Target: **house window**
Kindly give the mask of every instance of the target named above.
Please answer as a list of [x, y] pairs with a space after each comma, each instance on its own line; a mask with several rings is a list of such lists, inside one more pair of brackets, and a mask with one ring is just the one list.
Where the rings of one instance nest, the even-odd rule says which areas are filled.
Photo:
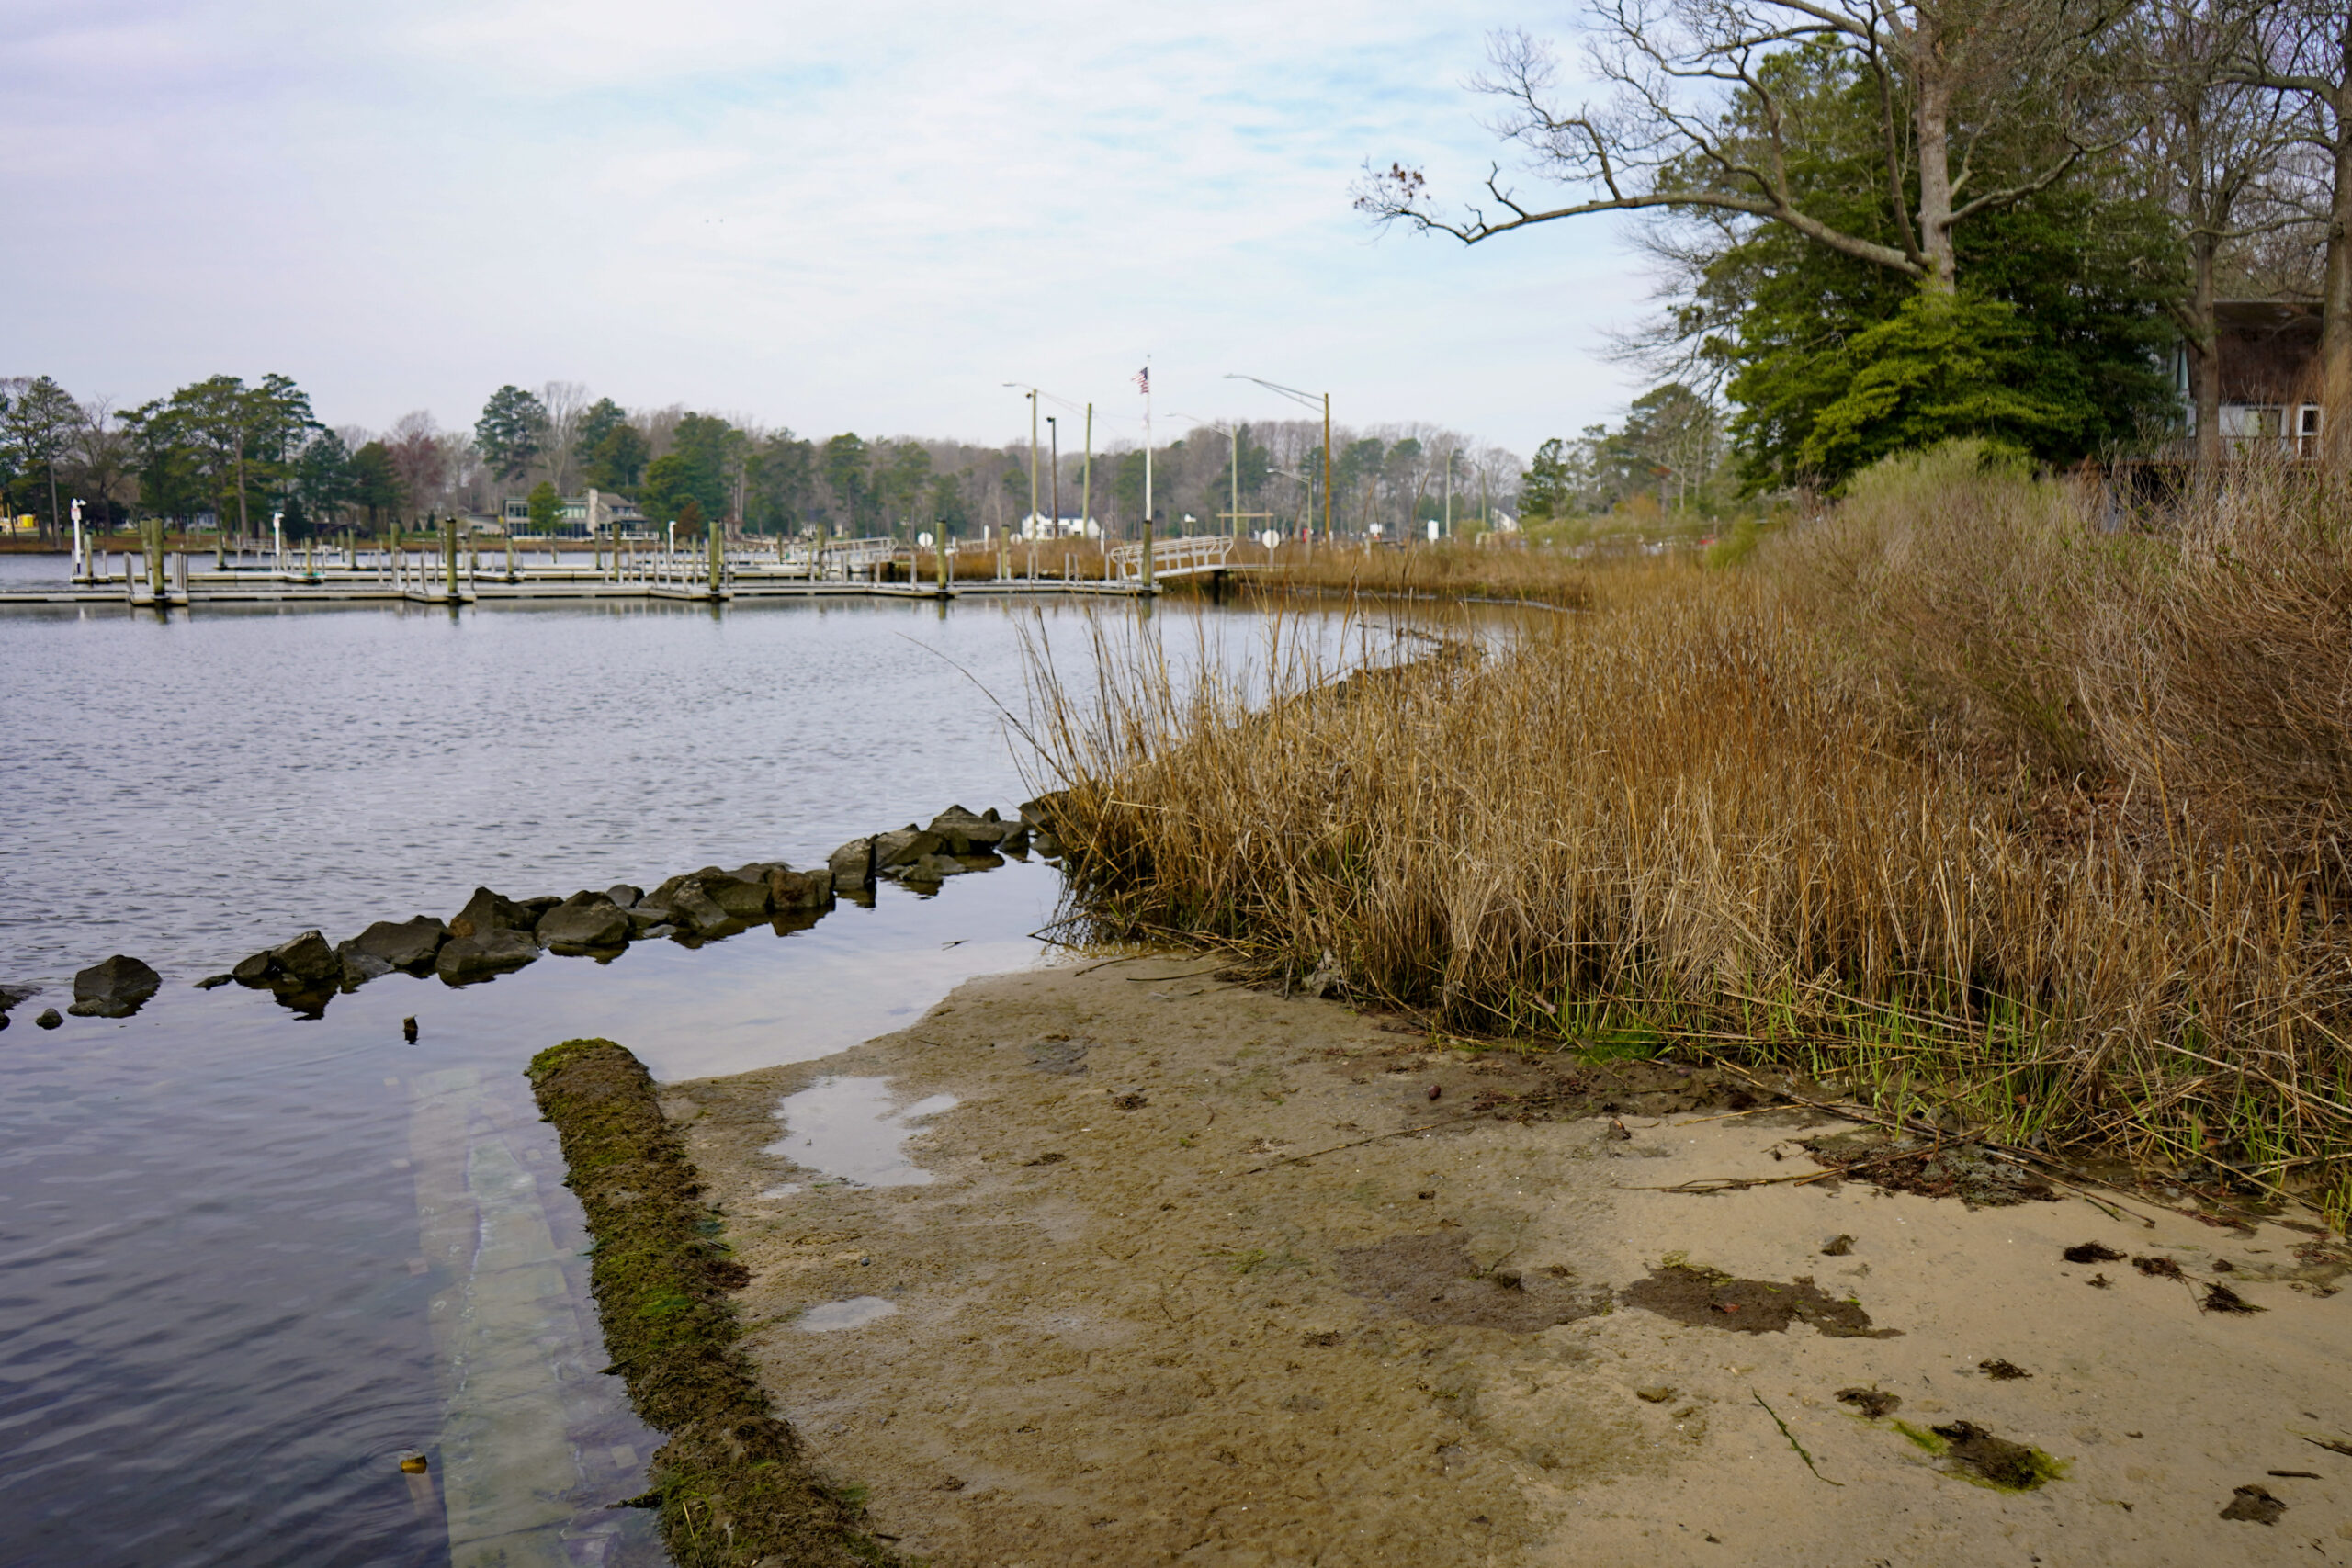
[[2319, 450], [2319, 439], [2322, 430], [2322, 410], [2321, 405], [2307, 403], [2300, 406], [2296, 412], [2295, 440], [2297, 457], [2317, 457]]

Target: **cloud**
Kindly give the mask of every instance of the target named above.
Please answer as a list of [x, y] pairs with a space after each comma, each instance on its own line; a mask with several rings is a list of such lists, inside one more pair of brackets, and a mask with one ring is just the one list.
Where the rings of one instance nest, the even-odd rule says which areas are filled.
[[1023, 421], [1005, 379], [1031, 380], [1129, 417], [1127, 376], [1149, 352], [1162, 386], [1198, 412], [1272, 416], [1219, 377], [1234, 369], [1330, 389], [1342, 420], [1435, 419], [1527, 450], [1621, 406], [1632, 388], [1595, 353], [1603, 332], [1640, 314], [1646, 286], [1611, 229], [1565, 226], [1478, 247], [1370, 231], [1348, 208], [1347, 187], [1363, 160], [1420, 157], [1443, 179], [1474, 180], [1494, 150], [1459, 82], [1478, 64], [1487, 13], [1409, 4], [997, 7], [618, 3], [88, 3], [38, 11], [19, 23], [14, 117], [37, 130], [0, 154], [0, 194], [19, 241], [0, 256], [0, 288], [41, 305], [15, 339], [25, 364], [85, 390], [137, 400], [216, 370], [294, 374], [330, 418], [379, 425], [421, 402], [461, 424], [499, 383], [572, 378], [629, 403], [690, 402], [820, 433], [844, 428], [1002, 438]]

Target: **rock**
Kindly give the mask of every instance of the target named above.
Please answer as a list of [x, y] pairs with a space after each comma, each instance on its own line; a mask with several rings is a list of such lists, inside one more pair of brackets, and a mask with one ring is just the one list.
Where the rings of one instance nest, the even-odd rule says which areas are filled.
[[131, 1016], [160, 987], [160, 977], [153, 968], [134, 957], [118, 954], [76, 974], [74, 984], [75, 999], [68, 1010], [76, 1016], [119, 1018]]
[[741, 927], [741, 923], [703, 891], [700, 884], [690, 884], [673, 894], [669, 903], [672, 923], [702, 935], [720, 934]]
[[759, 881], [747, 881], [732, 874], [722, 874], [716, 876], [698, 877], [695, 884], [702, 893], [734, 919], [747, 922], [763, 919], [770, 912], [770, 898], [764, 876]]
[[341, 987], [346, 991], [355, 990], [368, 981], [395, 972], [395, 966], [381, 957], [357, 950], [349, 941], [337, 946], [336, 952], [341, 964]]
[[297, 987], [314, 987], [340, 981], [343, 966], [340, 957], [319, 931], [312, 929], [271, 950], [267, 955], [274, 969], [273, 983], [288, 982]]
[[540, 956], [537, 945], [524, 932], [507, 928], [489, 929], [475, 936], [457, 938], [443, 945], [435, 958], [435, 971], [446, 983], [456, 986], [488, 978], [497, 974], [526, 965]]
[[238, 983], [250, 987], [264, 987], [268, 984], [273, 971], [272, 954], [266, 950], [241, 960], [232, 968], [232, 978]]
[[208, 976], [193, 983], [193, 988], [208, 991], [232, 983], [233, 976], [226, 973]]
[[876, 874], [875, 840], [862, 837], [836, 848], [828, 860], [834, 892], [854, 897], [870, 890]]
[[629, 938], [632, 923], [628, 914], [605, 894], [582, 892], [559, 905], [541, 917], [535, 932], [539, 942], [560, 953], [574, 955], [593, 952], [607, 952], [624, 946]]
[[960, 805], [952, 807], [933, 819], [928, 831], [943, 840], [947, 853], [964, 855], [993, 850], [1010, 831], [1007, 825], [990, 816], [985, 817], [973, 814]]
[[1016, 855], [1025, 855], [1029, 849], [1031, 841], [1031, 833], [1025, 825], [1011, 825], [997, 847], [1003, 853]]
[[15, 1006], [28, 999], [38, 993], [38, 987], [0, 986], [0, 1016], [4, 1016]]
[[945, 849], [944, 841], [935, 835], [910, 824], [904, 829], [876, 836], [875, 841], [876, 865], [878, 874], [912, 863], [925, 855], [942, 852]]
[[560, 896], [546, 895], [528, 897], [515, 901], [530, 913], [533, 922], [564, 901]]
[[834, 903], [835, 876], [831, 868], [798, 873], [780, 865], [769, 871], [765, 880], [771, 910], [779, 913], [826, 909]]
[[937, 853], [929, 853], [898, 872], [899, 879], [907, 884], [935, 886], [946, 877], [964, 874], [972, 869], [952, 856]]
[[485, 887], [478, 886], [465, 906], [448, 923], [448, 931], [456, 938], [476, 938], [489, 931], [503, 930], [528, 930], [536, 925], [537, 915], [520, 902], [507, 898]]
[[1067, 792], [1050, 792], [1019, 807], [1020, 818], [1035, 830], [1048, 833], [1052, 831], [1057, 815]]
[[628, 909], [643, 897], [642, 890], [631, 885], [616, 885], [605, 890], [605, 896], [617, 907], [625, 910]]
[[413, 1015], [404, 1017], [401, 1021], [401, 1031], [404, 1043], [416, 1043], [419, 1033], [417, 1019]]
[[452, 934], [449, 927], [436, 918], [420, 915], [403, 922], [378, 921], [340, 946], [384, 962], [392, 969], [420, 971], [430, 968], [440, 947]]
[[634, 934], [641, 935], [653, 928], [666, 925], [670, 922], [672, 912], [667, 903], [656, 903], [649, 899], [631, 906], [624, 911]]
[[45, 1009], [35, 1020], [36, 1026], [46, 1030], [52, 1030], [61, 1026], [63, 1019], [55, 1008]]

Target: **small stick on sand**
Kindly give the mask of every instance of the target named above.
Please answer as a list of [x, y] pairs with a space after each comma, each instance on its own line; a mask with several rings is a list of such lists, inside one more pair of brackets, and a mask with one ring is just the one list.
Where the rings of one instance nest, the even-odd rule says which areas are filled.
[[1842, 1486], [1842, 1483], [1835, 1482], [1821, 1474], [1809, 1453], [1794, 1437], [1786, 1425], [1757, 1392], [1751, 1389], [1751, 1396], [1759, 1406], [1765, 1409], [1790, 1445], [1817, 1480], [1833, 1486]]

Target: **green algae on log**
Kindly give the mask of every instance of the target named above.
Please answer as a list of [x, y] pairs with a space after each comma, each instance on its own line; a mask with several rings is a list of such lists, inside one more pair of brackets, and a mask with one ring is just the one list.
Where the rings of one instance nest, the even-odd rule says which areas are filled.
[[608, 1040], [580, 1038], [538, 1053], [527, 1068], [537, 1105], [560, 1134], [569, 1185], [581, 1201], [593, 1238], [592, 1287], [608, 1352], [639, 1417], [670, 1438], [652, 1459], [650, 1491], [639, 1502], [658, 1507], [664, 1541], [675, 1568], [819, 1568], [899, 1561], [860, 1529], [862, 1508], [854, 1490], [832, 1487], [817, 1474], [789, 1425], [775, 1413], [739, 1341], [741, 1326], [728, 1293], [747, 1282], [748, 1273], [717, 1237], [720, 1226], [692, 1163], [659, 1109], [650, 1076], [630, 1052]]

